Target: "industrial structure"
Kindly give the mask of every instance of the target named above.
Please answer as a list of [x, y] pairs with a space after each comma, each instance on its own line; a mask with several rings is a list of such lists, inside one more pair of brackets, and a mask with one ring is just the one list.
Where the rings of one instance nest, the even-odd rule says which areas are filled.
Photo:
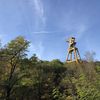
[[69, 44], [67, 57], [66, 62], [68, 63], [73, 62], [77, 62], [78, 64], [81, 60], [81, 59], [78, 48], [77, 49], [76, 44], [75, 37], [72, 37], [67, 40], [68, 44]]

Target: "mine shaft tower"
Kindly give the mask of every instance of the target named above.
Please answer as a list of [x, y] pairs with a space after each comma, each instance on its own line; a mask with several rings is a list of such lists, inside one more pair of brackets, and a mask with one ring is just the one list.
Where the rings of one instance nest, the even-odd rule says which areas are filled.
[[80, 62], [81, 59], [78, 48], [77, 49], [76, 44], [75, 37], [72, 37], [67, 40], [68, 44], [69, 44], [67, 57], [66, 61], [67, 63], [74, 62], [78, 62], [76, 63]]

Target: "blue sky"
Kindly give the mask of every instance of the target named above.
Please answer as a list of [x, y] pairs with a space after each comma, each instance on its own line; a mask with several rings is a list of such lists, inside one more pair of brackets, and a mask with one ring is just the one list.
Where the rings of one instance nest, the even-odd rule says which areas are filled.
[[17, 36], [21, 35], [23, 36], [31, 42], [29, 49], [30, 52], [27, 54], [30, 56], [35, 53], [36, 53], [39, 58], [42, 59], [48, 60], [57, 59], [64, 61], [66, 60], [67, 48], [68, 46], [66, 42], [65, 42], [68, 37], [75, 36], [77, 39], [77, 45], [79, 49], [82, 58], [84, 58], [84, 55], [86, 51], [94, 51], [96, 54], [95, 60], [96, 59], [100, 60], [100, 45], [99, 47], [100, 39], [100, 0], [0, 0], [0, 38], [3, 44], [5, 44], [9, 41], [13, 39]]

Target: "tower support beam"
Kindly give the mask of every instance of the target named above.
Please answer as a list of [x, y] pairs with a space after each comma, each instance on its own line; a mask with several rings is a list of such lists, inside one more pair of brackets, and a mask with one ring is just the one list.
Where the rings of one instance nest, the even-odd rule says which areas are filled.
[[78, 48], [76, 48], [76, 44], [75, 39], [76, 38], [72, 37], [71, 38], [70, 37], [68, 41], [67, 41], [69, 44], [68, 52], [66, 62], [73, 62], [74, 61], [79, 62], [81, 59]]

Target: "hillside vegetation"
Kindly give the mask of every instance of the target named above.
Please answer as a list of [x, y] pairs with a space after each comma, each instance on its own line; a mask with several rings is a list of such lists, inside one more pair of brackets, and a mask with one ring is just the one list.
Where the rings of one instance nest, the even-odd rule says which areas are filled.
[[86, 61], [79, 64], [74, 63], [68, 64], [57, 59], [50, 61], [45, 61], [39, 60], [37, 56], [35, 54], [30, 58], [27, 57], [27, 52], [30, 42], [19, 36], [15, 39], [9, 42], [6, 46], [0, 47], [0, 100], [100, 100], [100, 62], [94, 62], [92, 61], [88, 62]]

